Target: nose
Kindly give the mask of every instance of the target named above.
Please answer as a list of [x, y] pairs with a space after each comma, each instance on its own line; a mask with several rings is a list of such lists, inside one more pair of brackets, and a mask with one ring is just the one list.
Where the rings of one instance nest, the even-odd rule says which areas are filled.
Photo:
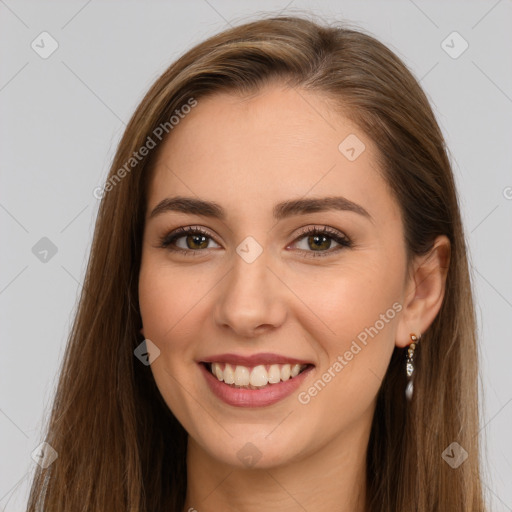
[[268, 254], [265, 250], [255, 261], [248, 263], [235, 252], [233, 266], [222, 281], [222, 285], [218, 287], [218, 297], [215, 308], [215, 323], [223, 329], [229, 329], [240, 338], [252, 338], [274, 330], [284, 323], [286, 316], [286, 287], [270, 267]]

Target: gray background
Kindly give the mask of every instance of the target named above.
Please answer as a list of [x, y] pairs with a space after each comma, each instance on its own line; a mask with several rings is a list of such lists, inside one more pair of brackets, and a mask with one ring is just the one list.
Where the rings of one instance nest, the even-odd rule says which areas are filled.
[[[459, 192], [470, 253], [480, 335], [482, 406], [482, 439], [486, 473], [485, 488], [493, 511], [512, 511], [512, 397], [510, 320], [512, 316], [512, 173], [510, 156], [512, 139], [512, 4], [511, 0], [469, 2], [371, 1], [256, 1], [196, 0], [185, 3], [88, 1], [44, 2], [0, 0], [0, 173], [0, 223], [2, 231], [0, 287], [1, 326], [0, 385], [0, 511], [24, 511], [29, 481], [35, 466], [30, 454], [42, 440], [41, 427], [50, 405], [88, 255], [98, 203], [92, 193], [102, 183], [127, 120], [151, 83], [178, 55], [207, 36], [268, 11], [298, 13], [305, 9], [364, 28], [391, 47], [410, 66], [429, 96], [450, 149]], [[469, 48], [456, 59], [447, 54], [440, 44], [455, 30], [468, 42]], [[44, 30], [50, 33], [60, 46], [45, 60], [30, 45]], [[45, 236], [57, 247], [56, 255], [39, 253], [33, 247]], [[455, 40], [453, 52], [461, 49], [461, 41]]]

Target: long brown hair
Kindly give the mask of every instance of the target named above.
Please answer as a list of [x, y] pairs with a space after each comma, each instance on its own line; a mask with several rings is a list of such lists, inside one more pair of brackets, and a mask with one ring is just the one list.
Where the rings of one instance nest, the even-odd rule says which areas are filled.
[[[399, 510], [477, 512], [484, 510], [478, 446], [478, 381], [476, 324], [465, 241], [454, 180], [443, 137], [424, 92], [401, 60], [383, 44], [361, 30], [313, 21], [304, 16], [272, 16], [231, 28], [197, 45], [171, 65], [153, 85], [132, 116], [115, 155], [98, 214], [91, 252], [76, 317], [71, 331], [45, 439], [58, 452], [58, 457], [47, 469], [37, 468], [31, 490], [28, 511], [181, 512], [186, 492], [186, 433], [163, 401], [148, 366], [142, 364], [132, 353], [142, 340], [137, 288], [148, 181], [158, 148], [126, 167], [135, 152], [141, 149], [159, 126], [166, 126], [166, 137], [173, 136], [169, 119], [185, 105], [217, 92], [256, 93], [266, 83], [282, 80], [291, 86], [316, 92], [334, 103], [371, 138], [379, 150], [379, 166], [401, 210], [408, 258], [427, 253], [437, 235], [446, 234], [452, 245], [443, 306], [417, 348], [414, 399], [407, 405], [405, 399], [404, 350], [396, 347], [378, 396], [367, 453], [367, 502], [371, 512], [395, 512]], [[443, 460], [442, 453], [455, 441], [469, 454], [467, 460], [456, 469]]]

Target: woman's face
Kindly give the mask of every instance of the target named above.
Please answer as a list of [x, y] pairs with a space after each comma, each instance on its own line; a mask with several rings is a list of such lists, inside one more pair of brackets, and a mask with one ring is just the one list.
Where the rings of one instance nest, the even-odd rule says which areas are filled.
[[[375, 145], [353, 123], [333, 111], [320, 95], [274, 85], [247, 99], [224, 93], [199, 100], [197, 106], [175, 126], [161, 153], [150, 184], [139, 286], [143, 333], [155, 346], [151, 368], [158, 387], [170, 409], [190, 435], [190, 441], [207, 457], [230, 465], [268, 467], [283, 465], [368, 436], [376, 397], [395, 345], [405, 346], [415, 326], [405, 324], [402, 306], [407, 299], [406, 258], [400, 211], [377, 169]], [[208, 367], [214, 361], [219, 364], [212, 368], [219, 376], [210, 375]], [[289, 373], [306, 368], [302, 373], [287, 379]], [[175, 233], [180, 227], [191, 231]]]

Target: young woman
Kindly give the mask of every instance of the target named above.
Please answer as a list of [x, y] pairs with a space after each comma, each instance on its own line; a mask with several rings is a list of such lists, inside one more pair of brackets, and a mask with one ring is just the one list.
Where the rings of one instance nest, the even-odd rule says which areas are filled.
[[402, 62], [382, 44], [362, 31], [322, 25], [302, 17], [267, 18], [232, 28], [196, 46], [170, 66], [146, 94], [127, 127], [104, 188], [88, 268], [46, 436], [47, 450], [59, 455], [36, 472], [28, 511], [265, 511], [415, 512], [479, 512], [484, 510], [479, 466], [476, 333], [464, 234], [454, 181], [442, 134], [423, 91]]

